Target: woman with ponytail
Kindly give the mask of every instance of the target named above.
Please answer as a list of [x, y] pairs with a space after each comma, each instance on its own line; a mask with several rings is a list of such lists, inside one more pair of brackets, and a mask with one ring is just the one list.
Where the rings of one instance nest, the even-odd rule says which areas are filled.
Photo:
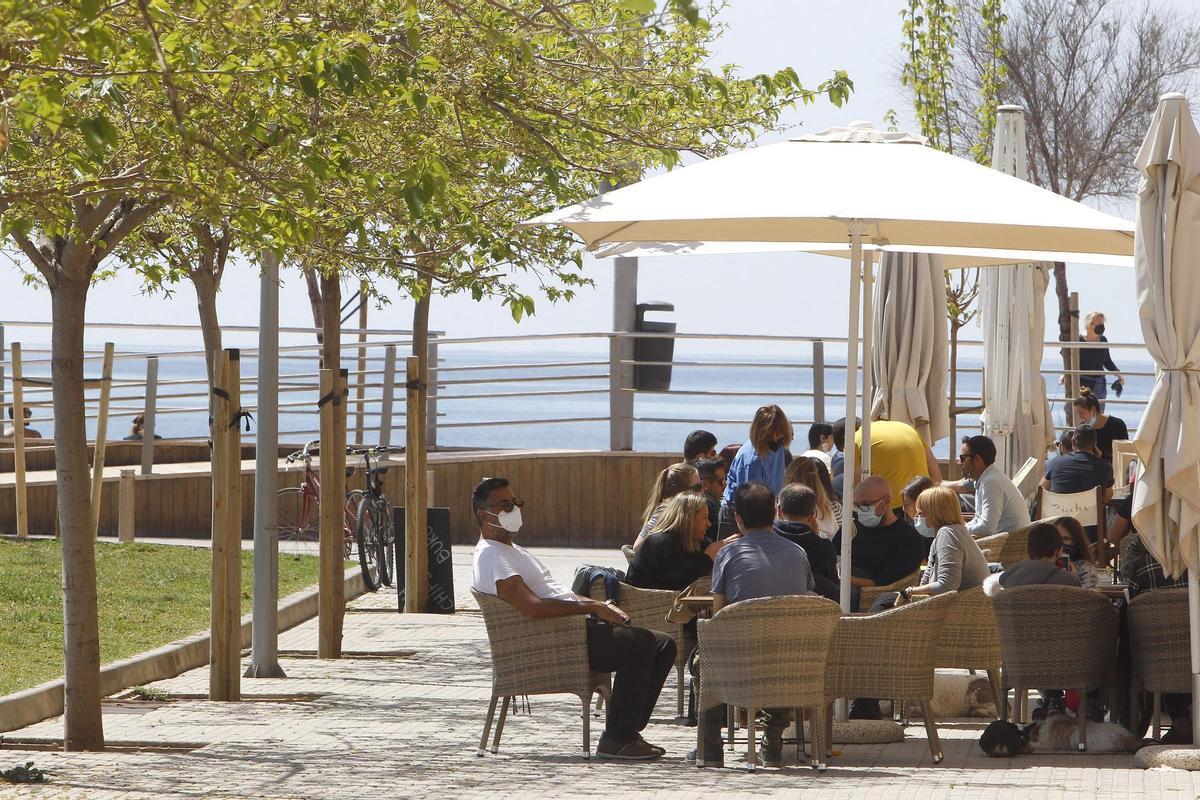
[[638, 548], [659, 520], [669, 499], [684, 492], [703, 493], [703, 486], [696, 468], [692, 465], [684, 463], [676, 463], [662, 470], [657, 477], [643, 514], [643, 525], [634, 543], [634, 549]]
[[1086, 386], [1080, 389], [1080, 396], [1073, 401], [1076, 424], [1090, 424], [1094, 429], [1101, 458], [1111, 464], [1113, 459], [1113, 442], [1129, 439], [1127, 424], [1120, 418], [1102, 413], [1102, 405]]

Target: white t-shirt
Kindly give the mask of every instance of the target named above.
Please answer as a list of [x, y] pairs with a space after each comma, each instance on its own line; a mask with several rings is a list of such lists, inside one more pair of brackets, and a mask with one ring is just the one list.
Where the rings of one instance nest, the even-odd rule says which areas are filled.
[[478, 592], [496, 596], [496, 583], [518, 574], [534, 594], [542, 599], [573, 601], [578, 599], [574, 593], [553, 579], [549, 571], [540, 561], [519, 545], [511, 545], [492, 540], [481, 538], [475, 548], [473, 566], [473, 588]]

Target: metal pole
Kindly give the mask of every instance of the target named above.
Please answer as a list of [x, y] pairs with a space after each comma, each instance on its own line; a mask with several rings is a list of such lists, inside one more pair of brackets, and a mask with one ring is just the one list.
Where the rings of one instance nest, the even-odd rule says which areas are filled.
[[254, 528], [252, 648], [251, 661], [244, 677], [287, 677], [278, 662], [278, 622], [277, 618], [279, 573], [277, 520], [279, 355], [278, 316], [278, 258], [272, 251], [263, 254], [260, 290], [259, 346], [257, 365]]
[[814, 421], [819, 422], [827, 421], [825, 402], [825, 368], [824, 343], [821, 339], [812, 343], [812, 381]]
[[385, 348], [385, 358], [383, 388], [383, 392], [381, 400], [381, 414], [379, 438], [379, 444], [383, 447], [390, 446], [391, 435], [392, 431], [395, 388], [396, 360], [397, 356], [396, 346], [390, 345]]
[[146, 390], [145, 407], [143, 413], [143, 430], [141, 474], [146, 475], [152, 474], [153, 468], [156, 418], [158, 368], [158, 356], [148, 356], [146, 366]]
[[[863, 387], [862, 396], [862, 420], [861, 439], [863, 443], [860, 472], [864, 479], [870, 475], [871, 465], [871, 440], [870, 436], [872, 417], [873, 393], [873, 335], [874, 331], [873, 298], [874, 281], [873, 270], [873, 252], [866, 250], [863, 254], [862, 339], [863, 344], [862, 355]], [[893, 498], [894, 505], [899, 498]]]
[[[851, 612], [851, 541], [854, 529], [853, 512], [853, 496], [856, 461], [853, 443], [857, 387], [858, 345], [859, 328], [862, 250], [862, 238], [867, 226], [858, 220], [850, 222], [851, 262], [849, 295], [845, 405], [847, 435], [846, 442], [842, 499], [842, 524], [839, 561], [840, 603], [845, 614]], [[836, 716], [841, 722], [848, 718], [848, 711], [846, 699], [839, 699], [836, 705]]]
[[[623, 363], [633, 360], [635, 348], [633, 337], [614, 337], [615, 353], [610, 352], [610, 450], [633, 450], [633, 437], [634, 393], [625, 389], [633, 389], [633, 367]], [[637, 311], [638, 258], [618, 257], [614, 259], [613, 310], [613, 331], [617, 333], [635, 332]]]
[[437, 447], [437, 426], [438, 406], [437, 399], [438, 389], [437, 384], [438, 344], [435, 336], [430, 334], [427, 349], [426, 371], [428, 376], [426, 389], [427, 409], [425, 449], [428, 451]]

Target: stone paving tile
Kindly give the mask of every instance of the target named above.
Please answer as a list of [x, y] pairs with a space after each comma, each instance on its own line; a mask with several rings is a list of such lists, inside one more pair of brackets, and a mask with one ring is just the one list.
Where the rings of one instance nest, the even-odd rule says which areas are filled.
[[[683, 761], [694, 742], [694, 730], [672, 725], [674, 690], [669, 682], [647, 738], [668, 748], [668, 756], [658, 763], [632, 765], [583, 760], [579, 755], [581, 727], [576, 704], [570, 698], [533, 697], [532, 714], [509, 717], [499, 755], [475, 756], [489, 695], [490, 673], [486, 638], [479, 613], [467, 610], [454, 616], [403, 615], [369, 610], [395, 608], [395, 592], [386, 590], [356, 600], [347, 616], [344, 647], [348, 651], [414, 651], [407, 657], [349, 658], [338, 662], [282, 657], [287, 679], [243, 680], [244, 703], [177, 702], [138, 713], [105, 713], [108, 740], [202, 744], [192, 752], [70, 754], [0, 749], [0, 765], [32, 760], [50, 772], [54, 783], [44, 786], [0, 787], [0, 798], [92, 798], [140, 800], [147, 798], [362, 798], [367, 796], [461, 798], [565, 797], [607, 794], [661, 800], [714, 796], [879, 800], [921, 798], [1196, 798], [1199, 784], [1187, 771], [1131, 769], [1132, 757], [1066, 754], [999, 760], [985, 758], [976, 745], [982, 721], [951, 721], [941, 727], [946, 760], [932, 766], [922, 726], [910, 727], [904, 742], [881, 746], [845, 746], [823, 776], [797, 766], [748, 774], [736, 767], [737, 755], [727, 754], [728, 768], [700, 771]], [[615, 563], [607, 551], [550, 551], [545, 560], [559, 579], [568, 580], [576, 563]], [[207, 691], [207, 669], [198, 669], [153, 686], [176, 694], [201, 694]], [[280, 647], [287, 650], [315, 650], [315, 619], [281, 635]], [[456, 595], [465, 601], [469, 578], [469, 548], [455, 548]], [[62, 720], [54, 718], [13, 734], [28, 737], [61, 737]], [[309, 702], [252, 702], [255, 695], [319, 694]], [[593, 720], [593, 746], [603, 721]]]

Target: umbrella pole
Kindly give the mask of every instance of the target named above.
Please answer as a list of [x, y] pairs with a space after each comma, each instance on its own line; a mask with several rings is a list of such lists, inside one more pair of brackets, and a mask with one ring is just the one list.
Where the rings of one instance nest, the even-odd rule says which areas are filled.
[[873, 252], [867, 250], [862, 255], [863, 266], [862, 325], [862, 372], [863, 376], [861, 437], [865, 445], [862, 450], [860, 473], [864, 479], [871, 474], [871, 429], [874, 387], [873, 370], [874, 324], [873, 289], [874, 285], [873, 264]]

